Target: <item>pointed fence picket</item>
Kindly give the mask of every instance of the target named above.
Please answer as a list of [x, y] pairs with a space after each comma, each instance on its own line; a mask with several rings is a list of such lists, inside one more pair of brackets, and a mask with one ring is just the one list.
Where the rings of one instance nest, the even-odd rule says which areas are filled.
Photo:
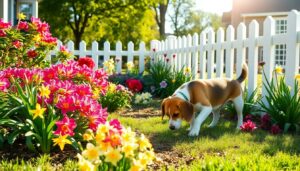
[[[185, 67], [189, 67], [193, 78], [204, 78], [223, 77], [224, 70], [227, 78], [233, 78], [234, 75], [239, 76], [241, 72], [243, 63], [247, 62], [249, 70], [247, 86], [250, 94], [257, 88], [258, 68], [258, 47], [262, 47], [263, 51], [263, 58], [265, 65], [263, 69], [266, 76], [263, 80], [264, 83], [272, 79], [272, 76], [275, 65], [275, 45], [280, 44], [286, 44], [286, 64], [284, 67], [286, 71], [286, 82], [292, 87], [295, 77], [299, 72], [300, 15], [298, 11], [292, 10], [287, 17], [287, 33], [283, 34], [275, 34], [275, 20], [271, 17], [267, 17], [263, 25], [263, 35], [259, 36], [259, 25], [256, 21], [252, 21], [249, 26], [247, 37], [247, 27], [244, 23], [240, 23], [236, 30], [236, 39], [235, 36], [235, 28], [229, 26], [225, 32], [223, 28], [219, 28], [216, 33], [211, 29], [205, 29], [201, 34], [196, 33], [192, 36], [190, 35], [179, 37], [169, 36], [164, 40], [152, 40], [150, 44], [150, 50], [147, 50], [145, 43], [141, 42], [136, 51], [133, 42], [127, 43], [127, 50], [123, 50], [122, 44], [119, 40], [116, 44], [116, 49], [112, 50], [108, 41], [104, 43], [103, 50], [99, 50], [99, 44], [95, 41], [92, 42], [91, 50], [87, 50], [85, 41], [80, 41], [79, 50], [75, 50], [73, 41], [67, 42], [66, 46], [68, 50], [78, 57], [90, 56], [96, 63], [95, 69], [102, 67], [102, 62], [114, 58], [116, 65], [116, 71], [119, 73], [127, 69], [125, 63], [128, 62], [134, 62], [142, 73], [145, 69], [145, 61], [146, 57], [150, 57], [150, 62], [164, 61], [176, 69], [179, 70]], [[58, 40], [58, 45], [52, 54], [59, 50], [62, 42]], [[262, 91], [263, 95], [267, 94], [264, 88]], [[138, 61], [134, 61], [135, 57], [138, 57]]]

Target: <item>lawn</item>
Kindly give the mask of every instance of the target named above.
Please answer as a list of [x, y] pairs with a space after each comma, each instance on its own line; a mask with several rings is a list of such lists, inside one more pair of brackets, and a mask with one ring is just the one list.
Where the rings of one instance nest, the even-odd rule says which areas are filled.
[[[235, 130], [236, 122], [223, 117], [215, 128], [207, 128], [210, 118], [206, 121], [201, 130], [199, 137], [195, 138], [188, 137], [187, 132], [188, 125], [185, 123], [181, 129], [176, 131], [169, 130], [168, 125], [168, 120], [161, 120], [159, 106], [160, 102], [159, 100], [150, 105], [152, 106], [133, 107], [132, 109], [120, 111], [110, 115], [110, 118], [118, 118], [124, 125], [129, 126], [139, 133], [143, 133], [150, 138], [155, 150], [157, 157], [157, 161], [149, 167], [149, 170], [300, 170], [299, 153], [300, 155], [300, 136], [288, 134], [282, 135], [272, 135], [265, 131], [258, 129], [251, 133], [246, 133]], [[67, 159], [59, 163], [52, 153], [51, 157], [45, 155], [32, 159], [20, 160], [16, 159], [12, 160], [4, 160], [0, 162], [0, 170], [76, 170], [76, 161], [73, 155], [72, 159], [68, 159], [71, 156], [61, 156]]]

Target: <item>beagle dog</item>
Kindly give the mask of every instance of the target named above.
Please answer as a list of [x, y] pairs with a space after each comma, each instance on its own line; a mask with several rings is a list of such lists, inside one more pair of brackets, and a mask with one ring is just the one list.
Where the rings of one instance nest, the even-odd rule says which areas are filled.
[[237, 130], [242, 125], [243, 117], [242, 113], [244, 104], [242, 95], [243, 95], [241, 84], [244, 81], [248, 74], [248, 69], [246, 64], [243, 64], [242, 71], [241, 75], [235, 80], [230, 80], [225, 78], [207, 79], [195, 80], [185, 83], [175, 91], [173, 95], [169, 97], [164, 99], [161, 106], [162, 114], [162, 119], [166, 114], [169, 118], [169, 128], [172, 130], [179, 129], [181, 125], [182, 119], [190, 123], [189, 136], [198, 136], [202, 124], [212, 111], [213, 115], [213, 119], [209, 126], [210, 127], [215, 127], [220, 117], [220, 110], [224, 103], [232, 100], [238, 115]]

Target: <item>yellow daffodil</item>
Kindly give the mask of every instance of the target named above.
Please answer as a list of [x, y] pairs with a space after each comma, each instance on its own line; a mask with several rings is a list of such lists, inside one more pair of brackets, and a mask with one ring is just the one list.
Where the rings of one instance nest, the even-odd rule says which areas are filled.
[[105, 61], [103, 62], [103, 66], [104, 66], [106, 71], [108, 74], [112, 74], [115, 68], [113, 59], [109, 59], [111, 60]]
[[108, 87], [108, 91], [110, 92], [114, 92], [116, 89], [116, 84], [110, 83]]
[[52, 139], [54, 143], [54, 147], [55, 145], [59, 145], [60, 149], [63, 151], [65, 144], [71, 144], [71, 141], [67, 139], [68, 135], [63, 135], [65, 136], [60, 135], [59, 137], [55, 138]]
[[189, 74], [191, 72], [191, 68], [189, 67], [185, 67], [184, 69], [184, 73], [187, 74]]
[[95, 139], [95, 141], [98, 143], [96, 144], [101, 144], [105, 138], [105, 134], [103, 133], [97, 133]]
[[134, 156], [134, 150], [138, 148], [138, 145], [133, 143], [131, 144], [127, 144], [122, 147], [122, 153], [123, 151], [126, 157]]
[[276, 73], [281, 74], [283, 73], [283, 68], [280, 66], [276, 66], [275, 71]]
[[132, 62], [127, 62], [127, 65], [126, 63], [128, 71], [131, 71], [134, 67], [134, 63]]
[[151, 148], [152, 146], [148, 139], [144, 136], [144, 135], [143, 133], [138, 141], [138, 145], [139, 144], [141, 150], [146, 150], [147, 148]]
[[100, 124], [97, 129], [97, 133], [96, 131], [97, 135], [99, 133], [108, 133], [111, 128], [112, 130], [112, 127], [108, 124], [110, 123], [106, 123], [104, 124]]
[[29, 112], [33, 114], [33, 119], [35, 119], [37, 117], [43, 118], [43, 113], [45, 112], [46, 108], [41, 108], [41, 105], [38, 103], [37, 102], [35, 109], [36, 110], [30, 110]]
[[90, 162], [86, 160], [79, 154], [76, 156], [79, 158], [78, 167], [79, 165], [79, 170], [82, 171], [95, 171], [96, 169], [96, 167]]
[[43, 84], [42, 87], [39, 89], [40, 93], [41, 98], [42, 97], [49, 98], [50, 93], [49, 86], [46, 86], [46, 88]]
[[123, 156], [121, 154], [119, 150], [115, 149], [112, 149], [106, 153], [105, 156], [105, 161], [108, 162], [112, 163], [115, 167], [116, 166], [118, 161], [122, 159]]
[[93, 135], [89, 133], [84, 133], [83, 136], [83, 140], [88, 141], [92, 140], [93, 139]]
[[140, 161], [134, 160], [133, 163], [130, 168], [129, 171], [140, 171], [144, 169], [144, 166], [140, 164], [142, 163], [138, 162]]
[[102, 142], [98, 144], [98, 146], [100, 150], [100, 154], [102, 155], [108, 152], [109, 151], [111, 151], [113, 149], [110, 143], [108, 142]]
[[145, 166], [151, 162], [152, 160], [151, 156], [148, 155], [144, 153], [139, 153], [138, 157], [139, 155], [139, 160], [138, 160], [140, 164], [141, 162], [141, 165]]
[[295, 77], [296, 80], [299, 80], [300, 78], [300, 74], [297, 74]]
[[33, 37], [33, 41], [38, 42], [41, 40], [41, 36], [38, 34]]
[[92, 98], [94, 99], [98, 99], [99, 98], [100, 90], [97, 88], [96, 87], [93, 91], [93, 95]]
[[94, 161], [99, 160], [100, 152], [100, 151], [99, 147], [97, 147], [90, 143], [88, 143], [86, 147], [86, 151], [85, 149], [82, 153], [83, 156], [92, 161]]
[[131, 131], [130, 127], [129, 129], [128, 127], [122, 134], [122, 139], [124, 144], [130, 143], [134, 143], [136, 141], [135, 136], [135, 132]]
[[19, 13], [18, 15], [18, 19], [21, 20], [22, 20], [26, 19], [26, 15], [22, 14], [24, 13]]

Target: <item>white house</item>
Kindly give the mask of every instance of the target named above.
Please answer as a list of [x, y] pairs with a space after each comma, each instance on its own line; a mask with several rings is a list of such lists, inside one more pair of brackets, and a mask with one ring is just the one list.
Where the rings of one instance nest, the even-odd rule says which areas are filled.
[[40, 0], [0, 0], [0, 18], [4, 18], [3, 19], [5, 22], [9, 22], [13, 24], [16, 24], [17, 20], [17, 17], [16, 17], [18, 13], [22, 13], [26, 15], [26, 20], [29, 20], [32, 16], [37, 17], [38, 17], [38, 1]]

